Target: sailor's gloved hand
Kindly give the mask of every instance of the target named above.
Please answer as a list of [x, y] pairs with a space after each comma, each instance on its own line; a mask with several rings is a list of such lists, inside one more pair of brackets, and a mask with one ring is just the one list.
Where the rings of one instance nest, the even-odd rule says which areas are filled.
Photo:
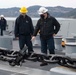
[[53, 36], [57, 35], [55, 34], [54, 32]]

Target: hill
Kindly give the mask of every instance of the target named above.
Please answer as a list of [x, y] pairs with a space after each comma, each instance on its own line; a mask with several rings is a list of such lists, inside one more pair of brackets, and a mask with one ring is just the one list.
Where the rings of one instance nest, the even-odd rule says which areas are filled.
[[69, 12], [63, 15], [63, 17], [75, 18], [76, 18], [76, 9], [74, 9]]
[[[45, 7], [50, 10], [47, 12], [51, 13], [49, 14], [55, 17], [61, 17], [72, 18], [76, 18], [76, 9], [72, 8], [68, 8], [60, 6], [55, 6], [57, 7]], [[16, 17], [20, 14], [19, 11], [20, 8], [16, 7], [11, 7], [13, 8], [0, 9], [0, 16], [2, 14], [6, 16], [4, 17]], [[32, 17], [39, 17], [38, 12], [37, 14], [37, 10], [42, 6], [34, 5], [36, 6], [31, 6], [27, 8], [29, 12], [27, 14]]]

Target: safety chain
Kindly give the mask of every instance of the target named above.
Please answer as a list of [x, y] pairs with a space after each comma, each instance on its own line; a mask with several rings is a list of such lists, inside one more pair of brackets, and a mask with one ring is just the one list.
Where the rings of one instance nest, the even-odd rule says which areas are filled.
[[[52, 54], [48, 56], [47, 56], [43, 54], [38, 54], [34, 53], [31, 57], [34, 61], [35, 60], [42, 62], [40, 65], [43, 66], [49, 64], [47, 63], [51, 64], [52, 62], [52, 64], [56, 63], [62, 66], [63, 66], [76, 69], [76, 59], [74, 59], [64, 55], [59, 55], [53, 54], [55, 55]], [[30, 58], [29, 57], [29, 59], [30, 59]], [[36, 59], [33, 59], [34, 58]]]
[[65, 55], [61, 56], [57, 55], [59, 56], [55, 56], [51, 59], [53, 60], [57, 60], [59, 62], [57, 62], [59, 65], [71, 68], [76, 69], [76, 59], [68, 57], [69, 56], [63, 56]]
[[19, 65], [23, 63], [24, 60], [34, 61], [34, 62], [38, 61], [41, 62], [40, 66], [44, 66], [48, 64], [48, 63], [51, 64], [55, 64], [56, 63], [62, 66], [68, 67], [71, 68], [76, 69], [76, 59], [72, 58], [68, 56], [62, 55], [51, 54], [47, 56], [47, 55], [44, 54], [32, 53], [29, 54], [25, 51], [29, 48], [25, 47], [24, 48], [24, 49], [20, 51], [16, 51], [16, 52], [3, 49], [0, 49], [0, 60], [7, 61], [8, 61], [11, 66]]

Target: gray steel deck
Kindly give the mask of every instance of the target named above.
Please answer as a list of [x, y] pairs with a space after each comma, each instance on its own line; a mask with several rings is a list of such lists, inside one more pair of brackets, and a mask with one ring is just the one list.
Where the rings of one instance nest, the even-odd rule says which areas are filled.
[[[23, 66], [18, 66], [12, 67], [7, 63], [9, 62], [6, 62], [0, 61], [0, 75], [65, 75], [63, 74], [56, 73], [54, 72], [50, 72], [50, 69], [54, 67], [59, 66], [58, 64], [49, 64], [46, 66], [42, 66], [41, 68], [40, 63], [40, 62], [24, 61], [26, 62], [21, 65]], [[18, 41], [13, 41], [13, 49], [15, 50], [19, 50]], [[40, 48], [34, 48], [34, 51], [38, 53], [40, 52]], [[64, 54], [60, 51], [56, 51], [56, 54], [59, 54], [57, 53], [62, 54], [60, 53]]]

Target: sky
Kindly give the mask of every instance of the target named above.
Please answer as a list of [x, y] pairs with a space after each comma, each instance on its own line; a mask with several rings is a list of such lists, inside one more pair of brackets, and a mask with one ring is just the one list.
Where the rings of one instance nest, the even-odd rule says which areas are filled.
[[35, 5], [39, 5], [47, 7], [49, 6], [53, 7], [58, 6], [69, 7], [76, 8], [76, 0], [0, 0], [0, 8], [5, 8], [16, 7], [20, 7], [24, 6], [27, 7]]

